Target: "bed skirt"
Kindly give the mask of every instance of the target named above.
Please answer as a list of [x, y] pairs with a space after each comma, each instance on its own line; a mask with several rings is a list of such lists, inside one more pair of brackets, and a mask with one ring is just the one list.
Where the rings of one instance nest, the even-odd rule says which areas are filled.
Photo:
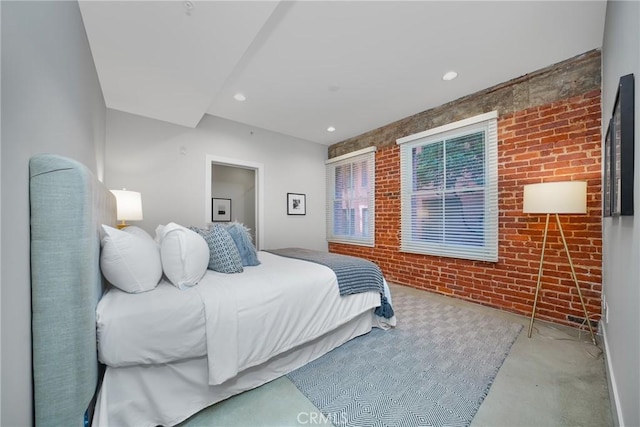
[[225, 383], [214, 386], [208, 386], [207, 358], [203, 357], [160, 365], [142, 365], [115, 368], [107, 367], [97, 402], [93, 420], [93, 426], [168, 426], [178, 424], [205, 408], [239, 393], [255, 388], [290, 372], [321, 356], [351, 339], [369, 332], [373, 326], [384, 326], [371, 309], [334, 330], [315, 340], [277, 356], [264, 364], [247, 369]]

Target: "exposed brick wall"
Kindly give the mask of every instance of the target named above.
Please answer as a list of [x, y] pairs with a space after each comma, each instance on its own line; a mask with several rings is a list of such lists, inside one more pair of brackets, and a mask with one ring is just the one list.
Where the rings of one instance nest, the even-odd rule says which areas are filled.
[[[533, 305], [545, 220], [544, 215], [522, 214], [523, 185], [550, 181], [587, 180], [588, 215], [564, 215], [560, 217], [590, 318], [595, 321], [600, 319], [602, 241], [601, 232], [601, 159], [600, 89], [592, 89], [583, 93], [541, 105], [500, 115], [498, 121], [499, 227], [499, 261], [494, 263], [412, 254], [400, 252], [400, 147], [387, 141], [378, 145], [376, 156], [376, 242], [374, 248], [331, 243], [328, 248], [332, 252], [360, 256], [376, 262], [382, 269], [388, 281], [440, 293], [529, 316]], [[584, 316], [555, 220], [552, 216], [547, 243], [541, 291], [536, 318], [576, 326], [571, 317], [582, 320]]]

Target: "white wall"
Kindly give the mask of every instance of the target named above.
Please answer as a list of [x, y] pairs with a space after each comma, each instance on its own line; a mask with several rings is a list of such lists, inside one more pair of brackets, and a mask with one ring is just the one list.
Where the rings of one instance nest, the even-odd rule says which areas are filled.
[[[205, 168], [207, 154], [247, 162], [264, 164], [264, 241], [260, 244], [263, 249], [294, 246], [327, 251], [325, 228], [325, 191], [324, 163], [328, 147], [223, 119], [206, 115], [195, 129], [188, 128], [113, 110], [107, 110], [107, 133], [105, 182], [109, 188], [124, 188], [142, 192], [144, 220], [137, 224], [152, 233], [157, 225], [172, 221], [185, 225], [203, 226], [208, 220], [205, 214], [205, 202], [209, 196], [205, 194]], [[307, 193], [307, 216], [288, 216], [286, 212], [286, 192]]]
[[102, 172], [106, 110], [77, 2], [3, 2], [1, 19], [2, 65], [1, 119], [2, 123], [1, 186], [1, 294], [1, 413], [0, 426], [32, 426], [31, 335], [29, 237], [28, 160], [31, 155], [41, 152], [61, 154], [83, 162], [96, 173]]
[[602, 60], [602, 120], [604, 133], [613, 109], [619, 78], [630, 73], [635, 73], [635, 139], [634, 216], [603, 218], [603, 295], [608, 307], [608, 320], [603, 323], [609, 375], [612, 387], [611, 393], [615, 400], [614, 410], [621, 426], [640, 426], [640, 420], [640, 348], [640, 156], [640, 43], [640, 2], [609, 1], [607, 5]]

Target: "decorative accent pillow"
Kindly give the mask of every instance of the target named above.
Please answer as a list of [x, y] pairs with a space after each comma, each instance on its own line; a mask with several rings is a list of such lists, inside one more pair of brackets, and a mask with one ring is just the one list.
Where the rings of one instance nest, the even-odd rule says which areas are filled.
[[229, 274], [234, 273], [239, 273], [243, 272], [243, 266], [241, 257], [232, 237], [223, 226], [217, 224], [212, 226], [209, 230], [204, 231], [203, 237], [209, 248], [210, 255], [208, 268], [220, 272]]
[[244, 224], [237, 222], [233, 222], [226, 226], [226, 229], [233, 239], [241, 257], [243, 266], [255, 266], [260, 265], [260, 262], [248, 228]]
[[102, 224], [103, 232], [101, 242], [100, 264], [103, 275], [109, 283], [128, 293], [138, 293], [155, 289], [162, 276], [162, 266], [158, 247], [152, 238], [143, 230], [120, 230]]
[[180, 289], [196, 285], [206, 272], [207, 266], [209, 259], [209, 249], [202, 236], [180, 225], [174, 223], [170, 223], [162, 228], [158, 227], [156, 230], [160, 233], [157, 238], [160, 242], [160, 250], [163, 272], [172, 284]]

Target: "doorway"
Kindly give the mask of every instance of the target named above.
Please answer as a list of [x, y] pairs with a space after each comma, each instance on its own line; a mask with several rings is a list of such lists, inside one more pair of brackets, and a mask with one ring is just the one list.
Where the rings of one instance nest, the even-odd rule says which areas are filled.
[[[255, 245], [259, 251], [263, 245], [263, 164], [207, 155], [205, 179], [205, 222], [209, 223], [216, 220], [224, 220], [237, 221], [246, 225], [249, 229]], [[229, 211], [225, 213], [225, 217], [221, 218], [212, 207], [214, 203], [214, 199], [228, 207]]]

